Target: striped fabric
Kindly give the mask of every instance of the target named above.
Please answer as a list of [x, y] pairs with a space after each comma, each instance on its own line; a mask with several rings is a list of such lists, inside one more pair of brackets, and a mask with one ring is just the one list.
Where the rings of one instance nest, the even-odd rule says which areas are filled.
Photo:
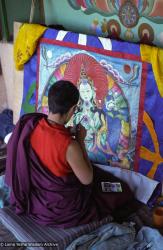
[[58, 30], [52, 29], [47, 29], [44, 34], [43, 37], [44, 38], [57, 40], [67, 42], [72, 42], [72, 43], [84, 45], [96, 48], [99, 48], [116, 52], [120, 52], [124, 53], [131, 54], [138, 56], [140, 56], [140, 45], [128, 42], [124, 42], [107, 38], [97, 37], [97, 36], [81, 34], [69, 31]]
[[69, 31], [57, 30], [51, 29], [47, 29], [43, 36], [43, 38], [47, 38], [53, 40], [53, 39], [55, 40], [67, 42], [71, 42], [75, 44], [85, 45], [87, 46], [104, 49], [107, 50], [112, 50], [112, 44], [111, 39], [107, 38], [97, 37], [89, 35], [90, 36], [83, 34], [76, 33]]
[[7, 242], [14, 243], [18, 241], [12, 233], [0, 222], [0, 249], [13, 250], [19, 250], [17, 249], [21, 250], [19, 249], [23, 250], [25, 248], [21, 247], [15, 246], [15, 244], [12, 244], [12, 247], [8, 247], [10, 246], [2, 248], [3, 246], [3, 242], [9, 243]]
[[[80, 236], [84, 234], [87, 234], [94, 230], [100, 226], [110, 222], [112, 221], [112, 217], [110, 216], [102, 220], [97, 222], [93, 222], [89, 224], [68, 229], [57, 229], [50, 227], [44, 227], [34, 223], [28, 216], [22, 216], [24, 215], [19, 216], [15, 214], [11, 208], [7, 207], [0, 209], [0, 220], [3, 225], [4, 226], [16, 237], [19, 242], [26, 242], [31, 243], [33, 242], [37, 243], [41, 243], [39, 247], [39, 249], [58, 249], [60, 250], [64, 249], [75, 239]], [[30, 248], [28, 245], [28, 249], [31, 249], [36, 250], [36, 246], [31, 246]], [[46, 243], [50, 245], [52, 244], [54, 245], [47, 248]]]

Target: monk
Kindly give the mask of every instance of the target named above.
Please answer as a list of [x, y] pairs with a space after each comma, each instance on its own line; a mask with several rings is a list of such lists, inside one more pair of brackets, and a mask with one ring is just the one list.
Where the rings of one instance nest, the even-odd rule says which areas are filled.
[[[75, 111], [79, 98], [79, 92], [75, 85], [68, 81], [60, 80], [51, 86], [48, 93], [48, 97], [49, 115], [39, 113], [35, 113], [23, 115], [18, 122], [9, 141], [7, 149], [6, 182], [11, 189], [10, 201], [17, 214], [25, 214], [41, 225], [48, 225], [63, 228], [68, 228], [95, 221], [114, 214], [126, 205], [135, 201], [134, 196], [128, 186], [128, 185], [112, 175], [92, 165], [88, 157], [85, 147], [84, 140], [86, 133], [84, 128], [79, 124], [74, 132], [65, 126], [72, 116]], [[117, 182], [121, 183], [122, 192], [103, 192], [101, 182]]]

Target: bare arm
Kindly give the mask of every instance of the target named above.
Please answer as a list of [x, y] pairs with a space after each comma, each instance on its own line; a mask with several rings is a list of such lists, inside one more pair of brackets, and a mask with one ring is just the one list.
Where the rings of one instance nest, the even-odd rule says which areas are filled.
[[66, 156], [67, 160], [73, 171], [82, 184], [86, 185], [90, 184], [93, 180], [93, 169], [88, 157], [85, 147], [83, 137], [78, 135], [76, 136], [76, 140], [73, 140], [71, 144], [69, 145]]

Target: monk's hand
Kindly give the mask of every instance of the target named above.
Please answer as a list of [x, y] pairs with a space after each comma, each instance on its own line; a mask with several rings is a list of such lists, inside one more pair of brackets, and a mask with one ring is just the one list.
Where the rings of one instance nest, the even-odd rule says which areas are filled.
[[69, 132], [71, 135], [71, 136], [75, 136], [76, 138], [76, 126], [68, 126], [67, 128]]
[[68, 126], [67, 128], [71, 136], [75, 139], [76, 137], [76, 126]]
[[84, 143], [84, 142], [86, 135], [86, 129], [79, 123], [76, 127], [76, 140], [80, 143]]

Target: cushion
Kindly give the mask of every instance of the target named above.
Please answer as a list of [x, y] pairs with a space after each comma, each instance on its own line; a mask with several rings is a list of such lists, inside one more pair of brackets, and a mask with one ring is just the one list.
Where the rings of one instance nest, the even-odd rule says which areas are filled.
[[[48, 227], [44, 227], [39, 225], [34, 222], [27, 216], [22, 215], [20, 216], [16, 215], [13, 210], [9, 207], [4, 207], [6, 208], [0, 209], [0, 220], [3, 225], [4, 226], [16, 237], [18, 241], [23, 242], [31, 243], [32, 242], [38, 243], [39, 249], [46, 249], [48, 243], [49, 245], [49, 250], [52, 249], [56, 249], [63, 250], [75, 239], [83, 234], [86, 234], [94, 230], [98, 227], [112, 221], [112, 217], [110, 216], [100, 221], [68, 229], [63, 229]], [[33, 248], [31, 245], [30, 249], [36, 249], [36, 245], [33, 245]]]

